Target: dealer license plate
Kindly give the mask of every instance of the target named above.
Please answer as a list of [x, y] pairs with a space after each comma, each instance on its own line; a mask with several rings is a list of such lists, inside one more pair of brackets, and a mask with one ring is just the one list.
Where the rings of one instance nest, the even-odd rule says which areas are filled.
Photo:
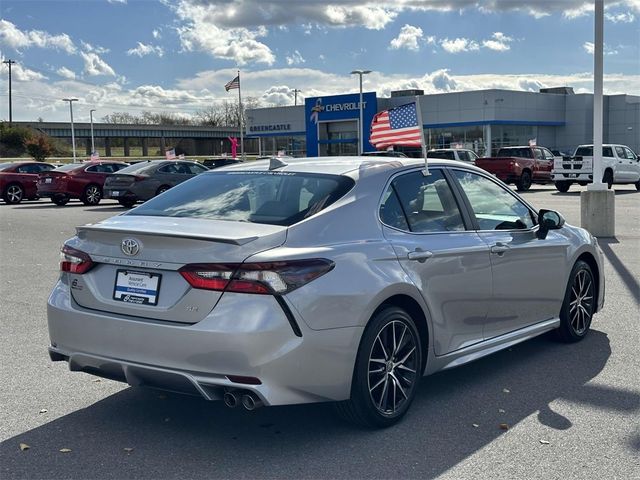
[[144, 305], [157, 305], [161, 275], [152, 273], [128, 270], [118, 270], [116, 276], [113, 298], [118, 301], [135, 304]]
[[112, 191], [111, 194], [112, 197], [116, 197], [120, 195], [120, 192], [118, 191]]
[[45, 178], [44, 184], [45, 183], [48, 184], [52, 183], [52, 178], [51, 177]]

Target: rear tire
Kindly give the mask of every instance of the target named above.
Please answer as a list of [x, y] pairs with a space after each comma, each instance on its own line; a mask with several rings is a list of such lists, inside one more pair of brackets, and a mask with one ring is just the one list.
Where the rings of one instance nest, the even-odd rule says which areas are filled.
[[5, 189], [2, 195], [3, 198], [6, 204], [18, 204], [22, 201], [24, 194], [24, 189], [20, 184], [14, 183], [8, 185]]
[[613, 185], [613, 174], [612, 170], [608, 169], [604, 173], [602, 182], [607, 184], [609, 190], [610, 189], [611, 189]]
[[59, 195], [55, 195], [51, 197], [51, 201], [55, 204], [59, 206], [63, 206], [67, 204], [71, 198], [67, 195], [61, 194]]
[[81, 200], [86, 206], [91, 206], [99, 204], [102, 197], [102, 190], [98, 185], [94, 184], [89, 184], [84, 190]]
[[572, 343], [582, 340], [587, 334], [589, 330], [597, 301], [594, 276], [590, 266], [585, 261], [577, 261], [571, 272], [560, 314], [560, 325], [557, 331], [558, 336], [563, 342]]
[[555, 181], [555, 186], [558, 191], [562, 193], [565, 193], [569, 191], [571, 184], [571, 182], [565, 181]]
[[136, 201], [136, 199], [118, 199], [118, 203], [125, 208], [131, 208], [135, 205]]
[[640, 179], [639, 181], [635, 183], [636, 190], [639, 191], [640, 191]]
[[158, 188], [156, 192], [156, 196], [161, 194], [170, 189], [170, 187], [166, 185], [163, 185]]
[[532, 182], [531, 174], [527, 171], [523, 171], [521, 175], [519, 180], [516, 183], [516, 187], [518, 191], [526, 191], [530, 189]]
[[335, 404], [336, 412], [347, 421], [366, 427], [379, 428], [388, 427], [398, 422], [407, 412], [415, 396], [422, 373], [422, 347], [415, 323], [407, 311], [390, 305], [374, 315], [366, 329], [361, 340], [355, 364], [350, 399]]

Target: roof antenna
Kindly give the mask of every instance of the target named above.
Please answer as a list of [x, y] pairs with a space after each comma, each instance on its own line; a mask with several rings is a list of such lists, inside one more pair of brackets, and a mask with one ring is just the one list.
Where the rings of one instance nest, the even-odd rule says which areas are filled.
[[269, 170], [271, 171], [288, 165], [287, 163], [283, 161], [276, 157], [272, 157], [271, 159], [270, 157]]

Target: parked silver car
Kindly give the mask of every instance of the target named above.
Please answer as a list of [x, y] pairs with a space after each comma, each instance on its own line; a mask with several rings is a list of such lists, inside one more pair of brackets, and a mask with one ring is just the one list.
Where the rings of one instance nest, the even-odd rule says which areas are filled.
[[110, 175], [105, 181], [103, 190], [104, 198], [116, 199], [123, 207], [130, 208], [138, 201], [144, 201], [154, 197], [175, 186], [209, 169], [195, 162], [179, 160], [156, 160], [136, 163], [119, 171], [115, 174]]
[[583, 229], [567, 225], [558, 212], [535, 209], [500, 181], [472, 165], [444, 160], [432, 161], [427, 176], [418, 160], [345, 157], [255, 162], [222, 168], [198, 176], [124, 214], [82, 228], [62, 247], [61, 276], [47, 302], [52, 361], [67, 360], [71, 369], [139, 385], [199, 394], [207, 400], [223, 399], [230, 408], [242, 403], [246, 408], [333, 400], [342, 415], [364, 425], [387, 426], [401, 419], [411, 404], [422, 376], [455, 367], [554, 329], [564, 341], [577, 341], [587, 335], [593, 316], [604, 304], [603, 257], [595, 238]]

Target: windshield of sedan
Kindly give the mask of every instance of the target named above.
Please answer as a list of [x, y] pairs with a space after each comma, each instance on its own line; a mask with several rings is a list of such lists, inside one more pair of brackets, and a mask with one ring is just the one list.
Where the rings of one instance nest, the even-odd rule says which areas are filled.
[[311, 216], [327, 207], [343, 196], [355, 184], [351, 178], [337, 175], [266, 171], [234, 171], [203, 174], [179, 185], [127, 213], [127, 215], [200, 218], [218, 220], [240, 221], [265, 224], [289, 226]]

